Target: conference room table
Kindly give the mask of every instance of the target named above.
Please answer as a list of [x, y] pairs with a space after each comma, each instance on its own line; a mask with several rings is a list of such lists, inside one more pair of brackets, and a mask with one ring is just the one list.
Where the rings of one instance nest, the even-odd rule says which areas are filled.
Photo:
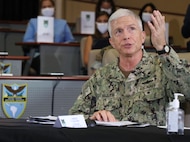
[[8, 119], [0, 118], [0, 142], [36, 142], [40, 141], [47, 142], [190, 142], [190, 130], [185, 130], [185, 135], [167, 135], [165, 129], [152, 126], [143, 127], [138, 127], [116, 126], [99, 126], [84, 128], [56, 128], [52, 125], [31, 123], [27, 122], [26, 119]]

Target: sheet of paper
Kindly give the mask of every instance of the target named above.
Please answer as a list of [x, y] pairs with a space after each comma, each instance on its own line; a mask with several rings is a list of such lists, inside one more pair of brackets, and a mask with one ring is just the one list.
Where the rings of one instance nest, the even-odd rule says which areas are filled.
[[30, 116], [27, 120], [27, 122], [33, 123], [46, 124], [52, 124], [52, 125], [56, 123], [54, 122], [58, 119], [56, 118], [58, 117], [54, 116], [48, 115], [50, 116], [33, 116], [35, 117]]
[[57, 117], [55, 116], [47, 115], [49, 116], [36, 116], [32, 117], [31, 115], [31, 118], [35, 118], [34, 119], [36, 118], [38, 119], [51, 120], [56, 121]]
[[139, 123], [128, 121], [123, 121], [111, 122], [97, 121], [96, 122], [97, 125], [110, 126], [125, 126], [137, 124]]

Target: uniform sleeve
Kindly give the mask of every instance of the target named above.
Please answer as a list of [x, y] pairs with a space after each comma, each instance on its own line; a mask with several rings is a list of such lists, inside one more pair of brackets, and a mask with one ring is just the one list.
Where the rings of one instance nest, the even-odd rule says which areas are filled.
[[161, 66], [163, 70], [165, 79], [167, 83], [168, 86], [165, 88], [171, 88], [169, 89], [173, 91], [173, 93], [180, 93], [184, 94], [186, 99], [190, 100], [190, 63], [187, 62], [189, 61], [182, 59], [180, 59], [176, 52], [172, 49], [171, 48], [171, 53], [170, 51], [169, 55], [162, 55], [160, 56]]
[[28, 24], [23, 38], [23, 42], [35, 42], [36, 40], [36, 28], [34, 28], [38, 25], [35, 25], [35, 21], [31, 19]]
[[71, 115], [76, 114], [80, 114], [84, 115], [85, 119], [92, 115], [93, 114], [95, 105], [96, 102], [92, 102], [95, 101], [92, 96], [94, 96], [94, 92], [92, 88], [92, 82], [90, 78], [83, 86], [82, 89], [82, 91], [75, 102], [74, 101], [74, 105], [70, 108], [69, 113]]

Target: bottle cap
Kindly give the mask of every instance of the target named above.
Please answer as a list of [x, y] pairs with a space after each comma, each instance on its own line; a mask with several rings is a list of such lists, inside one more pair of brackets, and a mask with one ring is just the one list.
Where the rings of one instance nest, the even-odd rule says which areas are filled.
[[179, 96], [185, 96], [183, 94], [179, 93], [174, 93], [174, 99], [172, 103], [173, 107], [173, 108], [178, 109], [180, 105], [180, 103], [178, 97]]

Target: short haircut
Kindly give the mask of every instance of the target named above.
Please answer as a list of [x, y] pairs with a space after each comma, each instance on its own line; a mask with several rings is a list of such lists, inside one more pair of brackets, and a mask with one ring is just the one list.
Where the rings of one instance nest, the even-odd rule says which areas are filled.
[[117, 10], [110, 16], [110, 17], [108, 21], [108, 31], [111, 38], [112, 36], [111, 30], [112, 31], [111, 27], [111, 23], [112, 21], [124, 16], [131, 16], [135, 18], [138, 22], [140, 29], [143, 30], [143, 28], [141, 20], [139, 16], [132, 11], [128, 9], [121, 8]]

